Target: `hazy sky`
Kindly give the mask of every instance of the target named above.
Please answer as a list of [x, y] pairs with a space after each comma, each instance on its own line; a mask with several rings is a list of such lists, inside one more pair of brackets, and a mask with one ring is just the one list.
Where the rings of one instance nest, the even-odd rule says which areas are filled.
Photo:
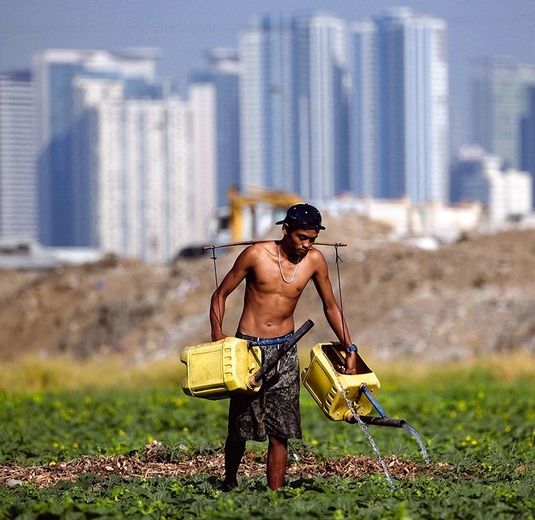
[[403, 5], [447, 20], [451, 96], [453, 102], [462, 106], [468, 97], [469, 65], [472, 58], [487, 55], [511, 55], [526, 63], [535, 64], [535, 0], [417, 0], [395, 1], [373, 0], [332, 0], [328, 2], [311, 0], [23, 0], [0, 0], [0, 71], [29, 67], [32, 52], [48, 48], [119, 49], [127, 47], [161, 47], [162, 55], [158, 69], [160, 76], [182, 81], [190, 68], [198, 68], [204, 65], [204, 50], [218, 46], [237, 47], [239, 30], [248, 25], [254, 16], [268, 13], [287, 14], [302, 11], [322, 10], [351, 21], [380, 14], [385, 8]]

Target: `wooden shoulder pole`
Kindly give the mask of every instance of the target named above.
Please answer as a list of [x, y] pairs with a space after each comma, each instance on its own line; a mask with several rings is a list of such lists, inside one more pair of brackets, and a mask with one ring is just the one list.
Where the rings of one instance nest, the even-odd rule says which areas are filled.
[[[207, 250], [228, 247], [248, 245], [252, 245], [258, 243], [271, 242], [275, 240], [259, 240], [257, 241], [246, 241], [234, 242], [222, 244], [206, 246], [203, 247], [203, 250]], [[340, 247], [344, 247], [348, 245], [344, 243], [335, 243], [315, 242], [313, 246], [323, 246]]]

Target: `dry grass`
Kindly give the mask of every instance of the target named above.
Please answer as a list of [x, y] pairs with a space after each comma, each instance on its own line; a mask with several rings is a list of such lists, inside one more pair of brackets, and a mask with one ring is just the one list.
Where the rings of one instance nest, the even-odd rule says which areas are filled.
[[497, 379], [504, 382], [511, 382], [521, 380], [532, 381], [535, 370], [535, 357], [528, 354], [515, 353], [508, 355], [490, 355], [484, 359], [478, 358], [456, 362], [449, 362], [440, 364], [422, 363], [417, 359], [405, 360], [397, 360], [389, 365], [382, 362], [370, 364], [380, 379], [402, 382], [412, 382], [426, 384], [436, 384], [445, 383], [456, 378], [469, 379], [471, 374], [485, 372]]
[[[146, 388], [179, 386], [185, 374], [185, 367], [178, 358], [160, 360], [140, 365], [127, 365], [120, 357], [108, 356], [97, 360], [76, 362], [66, 358], [42, 359], [26, 358], [16, 362], [8, 362], [0, 365], [0, 389], [25, 392], [48, 390], [72, 389], [89, 387], [106, 388]], [[531, 380], [535, 371], [535, 357], [527, 355], [514, 354], [507, 356], [492, 356], [484, 360], [476, 359], [455, 363], [438, 364], [420, 363], [416, 359], [387, 363], [366, 360], [382, 381], [395, 381], [397, 385], [404, 382], [430, 384], [443, 383], [458, 377], [465, 379], [469, 378], [471, 373], [478, 371], [485, 371], [497, 379], [507, 382], [518, 380]], [[301, 357], [301, 366], [306, 367], [310, 361], [307, 353]]]
[[88, 387], [109, 388], [117, 387], [126, 388], [144, 388], [161, 386], [165, 387], [179, 385], [185, 373], [182, 363], [178, 360], [160, 360], [144, 365], [127, 365], [118, 357], [109, 356], [98, 360], [76, 362], [67, 358], [41, 359], [26, 358], [20, 361], [4, 363], [0, 368], [0, 389], [7, 389], [13, 391], [30, 391], [72, 389]]

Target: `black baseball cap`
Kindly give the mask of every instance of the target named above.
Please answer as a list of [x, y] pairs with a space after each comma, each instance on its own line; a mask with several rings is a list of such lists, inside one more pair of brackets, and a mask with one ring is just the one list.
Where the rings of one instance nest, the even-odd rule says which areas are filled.
[[282, 220], [275, 223], [278, 225], [286, 223], [293, 229], [314, 230], [318, 231], [326, 228], [321, 225], [322, 219], [321, 215], [318, 209], [315, 207], [306, 203], [300, 203], [292, 206], [287, 210], [286, 217]]

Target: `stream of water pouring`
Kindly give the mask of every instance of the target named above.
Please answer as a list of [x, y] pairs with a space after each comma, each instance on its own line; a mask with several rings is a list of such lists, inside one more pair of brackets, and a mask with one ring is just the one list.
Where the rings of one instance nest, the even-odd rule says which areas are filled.
[[[381, 456], [380, 451], [375, 441], [369, 432], [365, 423], [361, 420], [359, 415], [357, 412], [353, 403], [349, 398], [346, 390], [343, 386], [338, 376], [336, 375], [337, 378], [343, 393], [344, 398], [349, 408], [353, 414], [361, 430], [365, 435], [368, 439], [373, 449], [377, 456], [378, 460], [382, 467], [392, 492], [396, 489], [392, 478], [384, 461]], [[335, 369], [334, 373], [337, 374], [337, 373]]]
[[[429, 458], [425, 446], [421, 437], [414, 427], [404, 421], [401, 421], [401, 427], [407, 430], [410, 434], [414, 436], [418, 443], [422, 452], [423, 457], [427, 467], [429, 467]], [[363, 385], [362, 389], [364, 393], [368, 398], [372, 404], [383, 418], [387, 418], [386, 414], [374, 399], [370, 391]]]
[[425, 462], [426, 466], [429, 467], [430, 463], [428, 454], [423, 441], [421, 437], [418, 433], [412, 426], [407, 423], [405, 423], [401, 426], [405, 429], [415, 438], [419, 445]]

